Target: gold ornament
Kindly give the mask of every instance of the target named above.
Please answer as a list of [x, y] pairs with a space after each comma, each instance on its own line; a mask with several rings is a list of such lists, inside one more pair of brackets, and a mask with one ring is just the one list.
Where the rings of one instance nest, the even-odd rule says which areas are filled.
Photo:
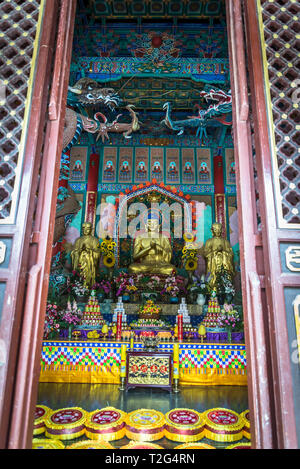
[[72, 266], [73, 270], [78, 271], [84, 280], [84, 284], [86, 288], [90, 288], [95, 282], [97, 272], [99, 264], [100, 254], [100, 247], [99, 240], [91, 234], [92, 232], [92, 224], [88, 222], [82, 223], [82, 229], [83, 235], [76, 240], [71, 254]]
[[217, 274], [222, 268], [230, 273], [232, 278], [233, 278], [235, 271], [233, 261], [233, 251], [228, 240], [227, 240], [221, 236], [222, 232], [222, 225], [219, 223], [213, 223], [211, 229], [213, 237], [207, 240], [205, 244], [200, 250], [200, 254], [205, 258], [206, 264], [206, 274], [210, 273], [211, 275], [209, 283], [211, 289], [217, 289]]
[[146, 232], [137, 236], [134, 243], [133, 258], [134, 262], [129, 267], [129, 273], [147, 273], [169, 275], [173, 273], [177, 269], [170, 263], [172, 256], [172, 250], [170, 242], [167, 236], [159, 232], [160, 230], [160, 225], [158, 220], [152, 218], [147, 221], [145, 228], [146, 228]]

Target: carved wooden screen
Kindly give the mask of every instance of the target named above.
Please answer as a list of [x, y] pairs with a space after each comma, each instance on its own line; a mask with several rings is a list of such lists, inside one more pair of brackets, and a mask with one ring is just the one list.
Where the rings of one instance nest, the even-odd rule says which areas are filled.
[[66, 91], [68, 82], [75, 4], [74, 0], [13, 0], [0, 3], [0, 94], [0, 251], [2, 256], [0, 266], [0, 447], [17, 448], [31, 448], [33, 417], [36, 400], [41, 343], [47, 293], [53, 233], [53, 220], [55, 215], [57, 187], [66, 101]]

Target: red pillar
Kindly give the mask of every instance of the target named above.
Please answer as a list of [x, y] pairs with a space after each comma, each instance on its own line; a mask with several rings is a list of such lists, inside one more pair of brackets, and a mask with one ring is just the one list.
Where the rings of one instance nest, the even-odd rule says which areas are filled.
[[100, 159], [99, 154], [93, 151], [90, 156], [89, 169], [88, 176], [87, 191], [85, 213], [85, 221], [93, 223], [93, 229], [95, 229], [96, 208], [97, 200], [98, 172], [99, 174], [99, 161]]
[[223, 227], [223, 234], [225, 238], [227, 231], [226, 222], [226, 211], [225, 194], [224, 181], [223, 164], [223, 160], [222, 155], [220, 150], [217, 155], [215, 155], [213, 160], [214, 166], [214, 175], [215, 197], [214, 195], [215, 201], [215, 221], [221, 223]]

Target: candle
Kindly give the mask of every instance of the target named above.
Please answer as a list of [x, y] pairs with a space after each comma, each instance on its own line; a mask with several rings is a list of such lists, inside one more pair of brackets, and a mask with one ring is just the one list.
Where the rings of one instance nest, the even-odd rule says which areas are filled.
[[120, 376], [121, 378], [125, 378], [126, 376], [126, 344], [122, 344], [121, 347], [121, 359], [120, 372]]
[[120, 341], [121, 340], [122, 324], [122, 315], [123, 314], [119, 313], [117, 315], [117, 325], [116, 340]]
[[182, 314], [178, 314], [178, 341], [181, 342], [183, 341], [183, 316]]
[[134, 347], [134, 335], [135, 334], [131, 333], [130, 340], [130, 349], [132, 349], [133, 351]]
[[179, 379], [179, 345], [178, 343], [174, 343], [173, 348], [173, 375], [174, 379]]

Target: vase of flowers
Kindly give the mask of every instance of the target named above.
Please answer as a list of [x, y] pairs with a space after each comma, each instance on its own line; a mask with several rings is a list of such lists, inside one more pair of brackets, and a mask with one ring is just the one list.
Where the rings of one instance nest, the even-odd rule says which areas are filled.
[[217, 294], [219, 302], [219, 304], [224, 304], [225, 301], [230, 304], [232, 301], [234, 297], [235, 293], [235, 289], [232, 281], [232, 277], [230, 272], [222, 267], [218, 273], [216, 274], [217, 286]]
[[208, 293], [209, 295], [209, 289], [207, 284], [205, 280], [205, 276], [203, 274], [200, 278], [198, 275], [193, 275], [193, 281], [188, 287], [189, 290], [194, 297], [197, 304], [202, 305], [206, 304]]
[[165, 293], [169, 295], [169, 299], [171, 303], [178, 303], [178, 298], [180, 294], [186, 293], [186, 291], [183, 277], [173, 274], [169, 276], [165, 279], [165, 281], [164, 286], [161, 292], [161, 295]]
[[109, 293], [110, 293], [111, 289], [111, 283], [109, 280], [103, 279], [98, 282], [97, 282], [92, 286], [92, 290], [95, 290], [99, 303], [102, 303]]
[[44, 338], [46, 339], [50, 339], [54, 338], [59, 334], [60, 330], [60, 320], [59, 311], [57, 305], [53, 303], [48, 303], [46, 307], [46, 312], [44, 326]]
[[73, 328], [80, 323], [82, 316], [82, 312], [80, 308], [79, 309], [75, 300], [74, 300], [72, 304], [70, 300], [68, 300], [66, 309], [62, 311], [61, 316], [61, 325], [68, 329], [68, 337], [71, 341]]
[[238, 311], [233, 308], [233, 305], [229, 305], [225, 304], [224, 305], [219, 316], [217, 320], [218, 326], [221, 328], [225, 328], [228, 335], [228, 342], [231, 343], [232, 339], [232, 333], [233, 331], [237, 331], [241, 329], [243, 324], [242, 318], [239, 313]]
[[89, 291], [83, 284], [80, 280], [75, 280], [71, 285], [70, 289], [70, 293], [76, 298], [78, 302], [80, 302], [85, 303], [89, 296]]

